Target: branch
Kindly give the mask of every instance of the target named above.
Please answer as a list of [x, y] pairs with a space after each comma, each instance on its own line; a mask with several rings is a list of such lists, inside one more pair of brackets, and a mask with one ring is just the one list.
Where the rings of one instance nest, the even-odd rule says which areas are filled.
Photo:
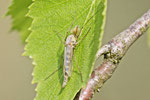
[[[89, 79], [87, 84], [85, 88], [81, 90], [79, 98], [79, 100], [90, 100], [92, 97], [95, 91], [100, 91], [100, 89], [104, 83], [105, 82], [110, 78], [117, 67], [117, 66], [120, 62], [123, 57], [131, 45], [142, 35], [143, 35], [150, 25], [150, 10], [146, 13], [140, 18], [136, 21], [127, 29], [122, 32], [116, 36], [99, 50], [96, 56], [96, 59], [99, 59], [103, 54], [104, 56], [104, 58], [102, 64], [92, 72], [90, 79]], [[78, 98], [77, 96], [76, 98]]]

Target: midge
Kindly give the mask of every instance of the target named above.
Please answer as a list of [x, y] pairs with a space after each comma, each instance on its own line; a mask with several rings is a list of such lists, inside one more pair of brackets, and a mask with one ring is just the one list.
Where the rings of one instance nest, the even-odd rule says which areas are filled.
[[[87, 32], [83, 37], [82, 39], [78, 40], [79, 36], [81, 36], [82, 31], [85, 25], [94, 17], [96, 13], [98, 13], [99, 10], [101, 10], [101, 7], [98, 11], [97, 9], [97, 12], [90, 17], [81, 28], [80, 30], [79, 26], [75, 26], [70, 32], [71, 32], [71, 35], [68, 35], [69, 32], [68, 31], [64, 39], [65, 41], [66, 42], [61, 41], [63, 42], [65, 46], [64, 51], [64, 61], [63, 70], [64, 78], [62, 86], [63, 89], [67, 84], [69, 77], [71, 77], [73, 69], [73, 56], [75, 59], [74, 58], [77, 67], [80, 73], [81, 79], [83, 81], [82, 75], [76, 60], [74, 53], [75, 48], [77, 44], [81, 43], [82, 40], [86, 37], [89, 32], [91, 28], [91, 27], [89, 28]], [[57, 71], [61, 68], [61, 67], [55, 71], [46, 78], [45, 79], [45, 80], [49, 78], [51, 76]], [[61, 34], [58, 33], [58, 36], [59, 34], [62, 38]], [[72, 24], [69, 30], [70, 30], [73, 24]]]
[[[68, 81], [68, 78], [72, 76], [71, 75], [73, 70], [73, 57], [75, 46], [81, 42], [85, 37], [87, 35], [91, 28], [90, 27], [88, 31], [82, 39], [78, 41], [77, 40], [81, 33], [81, 31], [79, 27], [80, 26], [74, 26], [76, 27], [71, 30], [71, 35], [69, 35], [66, 39], [64, 51], [64, 69], [63, 67], [64, 80], [62, 86], [63, 87], [65, 87]], [[81, 80], [83, 81], [82, 75], [78, 65], [76, 61], [76, 57], [75, 59], [76, 65], [79, 71], [81, 76]]]
[[[78, 38], [81, 34], [83, 27], [80, 29], [79, 26], [75, 26], [70, 32], [71, 32], [71, 35], [68, 35], [69, 32], [68, 31], [64, 40], [66, 41], [64, 42], [62, 41], [64, 44], [65, 45], [64, 50], [64, 59], [63, 72], [64, 78], [62, 86], [63, 89], [67, 84], [69, 77], [71, 77], [73, 69], [73, 57], [75, 58], [75, 60], [74, 58], [77, 67], [79, 71], [81, 77], [81, 81], [83, 81], [82, 74], [80, 70], [75, 57], [74, 52], [75, 48], [77, 44], [81, 43], [82, 40], [86, 37], [89, 32], [91, 28], [89, 28], [87, 32], [83, 37], [82, 39], [78, 40]], [[51, 76], [57, 71], [61, 68], [61, 67], [55, 71], [46, 78], [44, 79], [46, 80]], [[72, 25], [71, 26], [72, 28]]]

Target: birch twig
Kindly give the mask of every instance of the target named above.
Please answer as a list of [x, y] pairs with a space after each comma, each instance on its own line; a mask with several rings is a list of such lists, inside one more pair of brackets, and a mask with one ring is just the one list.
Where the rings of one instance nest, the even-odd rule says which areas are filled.
[[99, 50], [96, 56], [97, 59], [99, 59], [103, 54], [104, 56], [103, 62], [92, 72], [90, 79], [89, 79], [87, 84], [85, 88], [82, 89], [79, 96], [79, 100], [90, 100], [92, 97], [95, 91], [99, 91], [102, 86], [106, 80], [107, 81], [110, 78], [120, 62], [123, 57], [129, 48], [139, 37], [145, 33], [150, 25], [150, 10], [147, 12], [140, 18], [136, 21], [127, 29], [122, 32], [116, 36]]

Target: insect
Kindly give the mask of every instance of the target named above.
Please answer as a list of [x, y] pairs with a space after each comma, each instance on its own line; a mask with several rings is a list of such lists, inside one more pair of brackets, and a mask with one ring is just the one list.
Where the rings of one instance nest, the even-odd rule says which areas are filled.
[[[90, 30], [90, 27], [88, 31], [83, 38], [79, 41], [77, 43], [77, 40], [81, 32], [79, 26], [76, 26], [75, 28], [71, 30], [71, 35], [69, 35], [66, 39], [64, 53], [64, 67], [63, 69], [64, 79], [62, 87], [65, 87], [68, 81], [68, 78], [72, 76], [71, 75], [73, 70], [73, 57], [75, 46], [81, 42], [82, 39], [83, 40]], [[81, 76], [81, 80], [83, 81], [82, 75], [78, 65], [77, 62], [76, 63], [76, 64]], [[75, 60], [76, 61], [76, 57]]]
[[[95, 15], [100, 9], [96, 12], [96, 13], [89, 18], [81, 28], [80, 30], [79, 26], [75, 26], [71, 31], [71, 35], [68, 35], [68, 31], [66, 35], [66, 36], [64, 40], [66, 41], [64, 42], [62, 41], [64, 44], [65, 45], [64, 50], [64, 63], [63, 72], [64, 78], [62, 86], [63, 89], [67, 84], [69, 77], [71, 77], [73, 69], [73, 57], [75, 57], [74, 52], [75, 48], [77, 44], [81, 43], [82, 40], [86, 37], [89, 32], [91, 28], [89, 28], [86, 34], [79, 40], [78, 39], [82, 32], [83, 28]], [[76, 58], [74, 59], [76, 64], [81, 76], [81, 80], [83, 81], [82, 75], [76, 60]], [[61, 67], [55, 71], [46, 78], [45, 77], [45, 81], [47, 79], [57, 71], [61, 68]], [[58, 33], [58, 35], [62, 35], [60, 34]], [[71, 26], [72, 28], [73, 23]], [[56, 30], [55, 32], [57, 33]]]
[[[68, 35], [67, 37], [68, 31], [65, 38], [65, 42], [62, 41], [64, 44], [65, 45], [64, 50], [64, 61], [63, 72], [64, 78], [62, 86], [63, 89], [65, 87], [68, 81], [69, 77], [71, 77], [73, 69], [73, 57], [76, 57], [74, 55], [74, 51], [77, 44], [81, 43], [82, 40], [86, 37], [89, 32], [91, 28], [89, 28], [87, 32], [82, 39], [78, 40], [78, 38], [81, 34], [81, 32], [83, 28], [83, 26], [80, 30], [79, 26], [75, 26], [71, 31], [71, 35]], [[75, 61], [78, 69], [80, 73], [81, 79], [83, 82], [82, 74], [77, 63], [76, 58], [75, 59]], [[61, 68], [60, 66], [60, 68], [56, 70], [46, 78], [44, 79], [46, 80], [51, 76], [57, 71]]]

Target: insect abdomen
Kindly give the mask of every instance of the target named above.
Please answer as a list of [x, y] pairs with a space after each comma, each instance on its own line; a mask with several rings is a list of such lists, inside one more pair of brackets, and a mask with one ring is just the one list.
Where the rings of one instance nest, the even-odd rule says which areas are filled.
[[70, 45], [69, 45], [65, 47], [65, 51], [64, 60], [64, 73], [65, 71], [68, 75], [70, 77], [72, 73], [72, 65], [73, 67], [72, 63], [73, 49]]
[[64, 66], [63, 71], [64, 75], [64, 79], [62, 87], [63, 87], [67, 84], [68, 80], [69, 76], [70, 78], [73, 70], [73, 55], [74, 43], [76, 43], [76, 39], [75, 39], [74, 35], [69, 35], [66, 40], [64, 52]]

